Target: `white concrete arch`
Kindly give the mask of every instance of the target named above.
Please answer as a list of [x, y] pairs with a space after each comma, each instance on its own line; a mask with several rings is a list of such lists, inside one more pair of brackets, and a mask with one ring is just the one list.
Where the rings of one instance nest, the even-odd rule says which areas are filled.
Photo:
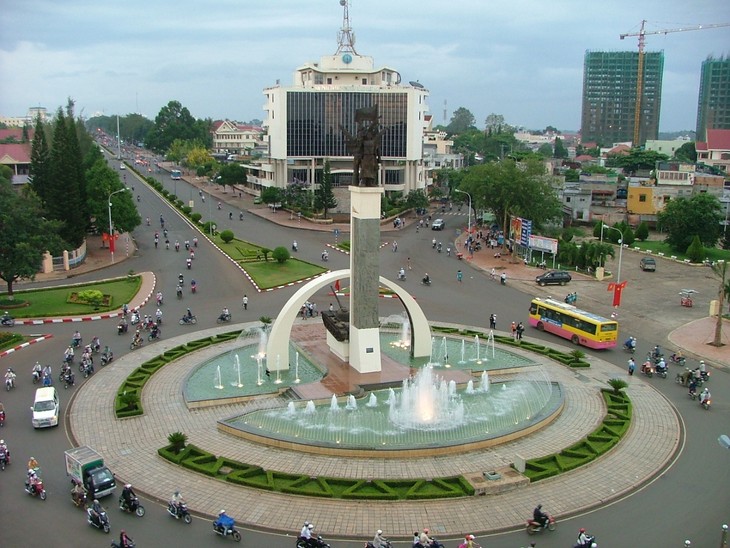
[[[304, 303], [315, 293], [322, 288], [339, 280], [350, 277], [350, 269], [344, 269], [326, 273], [300, 287], [285, 304], [272, 326], [267, 345], [267, 366], [270, 371], [276, 371], [278, 361], [278, 370], [288, 370], [290, 361], [289, 350], [289, 342], [291, 330], [294, 322]], [[403, 304], [409, 317], [411, 328], [411, 344], [413, 357], [429, 357], [431, 350], [431, 336], [428, 322], [421, 308], [409, 293], [396, 283], [381, 276], [379, 280], [380, 284], [392, 290], [398, 297]]]

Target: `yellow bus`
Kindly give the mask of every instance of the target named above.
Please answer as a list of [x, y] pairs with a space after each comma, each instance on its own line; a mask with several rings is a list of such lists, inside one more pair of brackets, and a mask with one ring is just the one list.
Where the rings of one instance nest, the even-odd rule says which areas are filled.
[[570, 340], [574, 344], [599, 349], [610, 348], [616, 346], [618, 335], [618, 322], [577, 308], [575, 306], [551, 299], [533, 298], [529, 310], [529, 323], [541, 331], [546, 331]]

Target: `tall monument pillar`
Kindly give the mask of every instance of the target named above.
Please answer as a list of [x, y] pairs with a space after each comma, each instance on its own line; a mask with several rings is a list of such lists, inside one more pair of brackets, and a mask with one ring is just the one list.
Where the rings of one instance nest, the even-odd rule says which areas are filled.
[[351, 208], [351, 245], [350, 266], [351, 278], [350, 305], [349, 364], [360, 373], [381, 371], [379, 320], [378, 310], [379, 302], [379, 261], [381, 197], [384, 192], [383, 187], [350, 186]]

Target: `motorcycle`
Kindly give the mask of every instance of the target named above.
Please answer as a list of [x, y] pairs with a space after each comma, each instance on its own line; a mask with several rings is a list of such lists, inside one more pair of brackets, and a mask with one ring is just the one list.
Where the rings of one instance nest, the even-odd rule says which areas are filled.
[[673, 353], [670, 357], [670, 361], [684, 367], [686, 363], [686, 359], [684, 356]]
[[6, 377], [5, 382], [7, 392], [8, 391], [10, 391], [13, 387], [14, 389], [14, 377], [10, 376], [12, 377]]
[[529, 535], [533, 535], [537, 533], [545, 530], [554, 531], [556, 528], [556, 522], [554, 517], [548, 514], [548, 520], [546, 525], [542, 525], [540, 522], [533, 519], [527, 520], [526, 531]]
[[648, 361], [647, 361], [642, 364], [641, 371], [645, 375], [650, 378], [653, 377], [654, 370], [654, 366]]
[[176, 289], [176, 294], [178, 299], [182, 299], [183, 297], [183, 292], [182, 287], [178, 286]]
[[197, 285], [194, 281], [192, 282], [191, 283], [191, 290], [192, 294], [195, 294], [197, 289]]
[[191, 270], [192, 266], [192, 262], [190, 258], [189, 257], [186, 261], [186, 266], [188, 270]]
[[573, 547], [574, 548], [598, 548], [598, 546], [595, 541], [595, 536], [589, 536], [587, 542], [585, 543], [575, 543]]
[[404, 273], [399, 272], [397, 276], [398, 281], [406, 281], [406, 274]]
[[705, 410], [709, 410], [711, 405], [711, 399], [709, 398], [705, 400], [700, 402], [700, 404]]
[[636, 341], [632, 339], [631, 342], [628, 341], [623, 344], [623, 349], [628, 352], [632, 354], [636, 353]]
[[6, 450], [4, 448], [0, 448], [0, 468], [4, 471], [7, 464], [9, 464], [9, 461]]
[[119, 509], [125, 512], [129, 513], [133, 513], [139, 517], [143, 517], [145, 514], [145, 508], [139, 503], [139, 499], [136, 496], [132, 498], [131, 505], [128, 505], [126, 501], [123, 496], [119, 496]]
[[217, 526], [214, 522], [213, 529], [215, 533], [223, 537], [230, 536], [237, 542], [241, 542], [241, 534], [236, 530], [234, 524], [229, 527], [225, 527]]
[[101, 359], [100, 357], [101, 365], [103, 366], [107, 365], [107, 364], [112, 362], [114, 358], [113, 354], [114, 353], [110, 350], [101, 354]]
[[432, 282], [433, 281], [429, 278], [424, 278], [421, 280], [421, 284], [423, 285], [430, 286]]
[[4, 427], [5, 419], [5, 411], [0, 411], [0, 427]]
[[186, 503], [182, 502], [177, 505], [171, 501], [169, 501], [167, 509], [168, 513], [173, 517], [177, 519], [182, 519], [186, 524], [190, 524], [192, 522], [192, 518], [188, 510]]
[[72, 348], [76, 348], [80, 347], [82, 340], [81, 338], [73, 338], [71, 342], [71, 346]]
[[216, 321], [218, 323], [223, 323], [230, 322], [232, 317], [230, 313], [226, 314], [220, 314]]
[[[126, 548], [135, 548], [136, 546], [134, 540], [128, 537], [127, 538]], [[109, 545], [113, 548], [123, 548], [121, 544], [115, 540], [112, 540], [111, 544]]]
[[666, 379], [667, 377], [667, 372], [668, 368], [664, 362], [661, 362], [655, 366], [655, 370], [657, 375], [661, 377]]
[[78, 508], [82, 508], [86, 505], [88, 498], [88, 494], [85, 488], [79, 493], [75, 493], [72, 489], [71, 494], [71, 498], [74, 505]]
[[64, 383], [64, 387], [65, 389], [71, 386], [75, 386], [75, 376], [71, 370], [67, 370], [66, 372], [61, 374], [59, 378], [60, 382]]
[[292, 243], [292, 251], [294, 252], [298, 252], [298, 245], [296, 241]]
[[128, 332], [128, 324], [126, 323], [121, 323], [117, 325], [117, 334], [120, 335], [124, 334]]
[[130, 321], [131, 324], [134, 325], [138, 324], [141, 320], [139, 313], [135, 311], [132, 314]]
[[156, 302], [158, 307], [162, 306], [164, 304], [164, 300], [162, 296], [158, 296], [157, 298], [156, 296]]
[[109, 519], [105, 510], [102, 510], [96, 515], [90, 506], [87, 510], [87, 523], [92, 526], [103, 531], [108, 534], [110, 531], [110, 524]]
[[190, 316], [186, 315], [179, 320], [179, 324], [181, 325], [190, 324], [195, 324], [197, 323], [197, 319], [195, 315]]
[[140, 347], [142, 346], [144, 341], [142, 337], [138, 337], [140, 338], [134, 338], [130, 344], [130, 350], [134, 350], [135, 348]]
[[158, 329], [154, 329], [149, 333], [148, 337], [148, 341], [152, 341], [161, 337], [161, 331]]
[[296, 543], [296, 548], [330, 548], [329, 544], [325, 542], [321, 536], [316, 536], [318, 537], [308, 540], [302, 537], [298, 537]]
[[30, 484], [28, 480], [26, 480], [25, 485], [25, 490], [29, 495], [34, 496], [38, 496], [41, 500], [45, 501], [47, 497], [46, 491], [43, 486], [43, 482], [39, 477], [35, 484]]
[[5, 327], [13, 327], [15, 324], [15, 319], [7, 314], [6, 314], [1, 317], [0, 318], [0, 325], [1, 325]]
[[94, 371], [93, 362], [90, 360], [84, 360], [79, 366], [79, 371], [83, 374], [84, 378], [88, 378]]

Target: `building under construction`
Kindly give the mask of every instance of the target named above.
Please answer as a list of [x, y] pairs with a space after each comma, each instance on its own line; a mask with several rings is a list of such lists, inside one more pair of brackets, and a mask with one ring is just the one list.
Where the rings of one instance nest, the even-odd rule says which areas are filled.
[[[584, 65], [581, 135], [583, 142], [596, 142], [605, 146], [620, 142], [630, 142], [634, 140], [634, 131], [637, 94], [637, 84], [639, 53], [627, 51], [614, 52], [586, 51]], [[647, 139], [657, 139], [658, 135], [661, 102], [664, 56], [663, 52], [645, 52], [644, 56], [643, 69], [643, 92], [641, 100], [639, 138], [638, 144], [643, 145]]]
[[707, 129], [730, 129], [730, 57], [724, 56], [717, 58], [710, 56], [702, 64], [698, 103], [697, 124], [696, 128], [697, 136], [697, 141], [703, 142], [707, 140]]

